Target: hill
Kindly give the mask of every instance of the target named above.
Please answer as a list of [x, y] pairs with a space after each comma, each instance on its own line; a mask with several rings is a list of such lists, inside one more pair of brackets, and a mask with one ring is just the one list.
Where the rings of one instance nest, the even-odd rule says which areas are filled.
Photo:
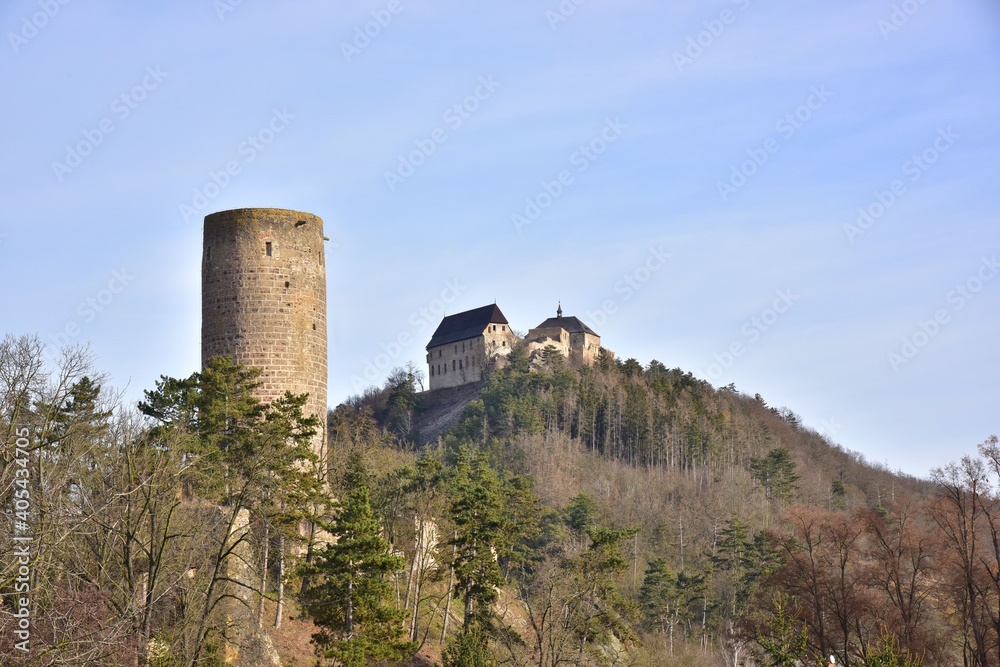
[[[620, 595], [621, 611], [605, 630], [600, 648], [579, 646], [575, 664], [590, 664], [581, 655], [589, 650], [596, 665], [618, 646], [641, 664], [728, 664], [751, 651], [766, 660], [760, 629], [788, 610], [773, 608], [774, 595], [792, 597], [788, 607], [811, 602], [782, 578], [802, 543], [795, 527], [854, 532], [851, 587], [875, 600], [880, 586], [872, 571], [876, 537], [901, 513], [914, 513], [936, 499], [940, 485], [889, 470], [805, 427], [792, 409], [770, 407], [761, 395], [749, 396], [729, 387], [718, 388], [654, 360], [644, 366], [633, 360], [602, 359], [596, 366], [571, 369], [557, 356], [532, 365], [522, 350], [514, 350], [506, 367], [493, 373], [481, 386], [466, 388], [463, 393], [416, 392], [414, 374], [397, 373], [384, 388], [356, 398], [333, 413], [331, 443], [337, 451], [357, 451], [357, 441], [345, 436], [344, 424], [369, 419], [384, 432], [383, 447], [437, 460], [446, 470], [471, 451], [481, 452], [499, 478], [530, 482], [543, 537], [534, 534], [531, 558], [540, 561], [515, 576], [512, 556], [504, 579], [512, 602], [505, 606], [506, 621], [528, 645], [549, 630], [531, 626], [539, 573], [549, 565], [567, 576], [595, 547], [615, 552], [614, 596], [591, 603], [599, 610]], [[827, 630], [811, 634], [802, 652], [840, 655], [847, 665], [875, 652], [884, 632], [890, 651], [935, 658], [926, 664], [948, 664], [962, 649], [941, 639], [948, 625], [933, 613], [938, 628], [902, 642], [891, 627], [891, 594], [852, 611], [848, 630], [837, 636]], [[545, 651], [535, 648], [496, 647], [508, 660], [541, 660]], [[836, 618], [837, 595], [822, 601], [814, 591], [813, 605]], [[792, 627], [810, 629], [808, 614], [797, 607]], [[931, 578], [929, 558], [917, 573], [923, 587]], [[833, 564], [828, 571], [811, 573], [833, 588]], [[612, 546], [600, 543], [600, 531], [618, 531]], [[401, 518], [392, 507], [384, 509], [387, 523]], [[664, 591], [650, 593], [658, 576]], [[450, 525], [446, 510], [437, 519]], [[824, 534], [823, 549], [834, 541]], [[674, 658], [654, 657], [664, 650]], [[431, 438], [422, 431], [434, 424]]]

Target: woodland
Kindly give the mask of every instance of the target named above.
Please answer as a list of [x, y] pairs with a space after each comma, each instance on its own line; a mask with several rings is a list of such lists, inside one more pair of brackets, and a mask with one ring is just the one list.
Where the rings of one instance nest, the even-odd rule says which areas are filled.
[[[288, 394], [266, 405], [253, 396], [260, 372], [218, 357], [187, 378], [163, 377], [133, 406], [110, 388], [85, 349], [69, 348], [51, 358], [37, 337], [7, 335], [0, 344], [0, 507], [0, 663], [13, 666], [85, 665], [210, 666], [280, 657], [283, 665], [602, 666], [852, 666], [863, 667], [1000, 666], [1000, 442], [985, 436], [977, 455], [943, 463], [923, 480], [894, 472], [806, 427], [794, 412], [728, 386], [716, 388], [680, 369], [603, 355], [593, 367], [571, 368], [554, 349], [532, 358], [515, 346], [502, 368], [494, 368], [455, 424], [429, 443], [420, 435], [429, 413], [419, 370], [398, 368], [384, 383], [346, 401], [327, 415], [329, 459], [320, 461], [308, 444], [320, 423], [302, 412], [306, 397]], [[299, 633], [295, 650], [277, 640], [291, 629]]]

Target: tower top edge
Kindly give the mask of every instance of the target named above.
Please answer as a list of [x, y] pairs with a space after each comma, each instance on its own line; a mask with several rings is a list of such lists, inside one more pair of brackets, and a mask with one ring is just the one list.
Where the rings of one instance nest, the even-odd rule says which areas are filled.
[[248, 207], [214, 212], [205, 216], [204, 221], [206, 225], [216, 222], [241, 219], [281, 220], [296, 219], [309, 219], [322, 223], [322, 219], [314, 214], [291, 209], [262, 207]]

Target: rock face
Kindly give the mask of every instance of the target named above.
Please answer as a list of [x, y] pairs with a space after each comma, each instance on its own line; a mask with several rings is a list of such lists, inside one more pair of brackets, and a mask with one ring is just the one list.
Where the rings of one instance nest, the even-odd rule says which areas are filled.
[[257, 599], [253, 585], [258, 576], [250, 565], [257, 557], [246, 538], [250, 530], [250, 516], [248, 510], [241, 509], [235, 519], [228, 540], [235, 545], [226, 573], [231, 580], [226, 591], [233, 596], [225, 601], [223, 607], [225, 611], [228, 642], [224, 644], [224, 660], [226, 664], [242, 667], [282, 667], [282, 663], [267, 631], [258, 626], [254, 613]]
[[315, 452], [326, 461], [327, 360], [326, 283], [323, 222], [318, 216], [290, 210], [266, 208], [250, 208], [213, 213], [205, 217], [202, 274], [202, 362], [215, 355], [231, 356], [238, 363], [263, 368], [259, 398], [267, 403], [288, 391], [310, 394], [306, 410], [320, 419], [321, 427], [313, 442]]

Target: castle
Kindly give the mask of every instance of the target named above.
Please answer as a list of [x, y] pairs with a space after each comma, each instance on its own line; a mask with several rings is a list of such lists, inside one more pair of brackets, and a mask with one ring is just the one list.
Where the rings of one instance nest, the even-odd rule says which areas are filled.
[[272, 402], [287, 390], [297, 394], [308, 393], [306, 412], [319, 417], [320, 427], [313, 440], [313, 451], [326, 461], [327, 369], [326, 274], [325, 269], [323, 221], [317, 216], [296, 211], [270, 208], [247, 208], [214, 213], [205, 217], [202, 268], [202, 365], [212, 356], [229, 356], [240, 364], [262, 368], [258, 397], [264, 402]]
[[[514, 344], [521, 339], [511, 329], [508, 321], [496, 304], [492, 304], [444, 317], [426, 347], [430, 390], [442, 389], [481, 381], [487, 368], [497, 362], [502, 363]], [[545, 320], [528, 332], [523, 339], [530, 357], [535, 358], [547, 347], [553, 348], [567, 358], [573, 366], [591, 365], [597, 360], [601, 347], [600, 336], [575, 316], [564, 317], [560, 303], [556, 316]]]

